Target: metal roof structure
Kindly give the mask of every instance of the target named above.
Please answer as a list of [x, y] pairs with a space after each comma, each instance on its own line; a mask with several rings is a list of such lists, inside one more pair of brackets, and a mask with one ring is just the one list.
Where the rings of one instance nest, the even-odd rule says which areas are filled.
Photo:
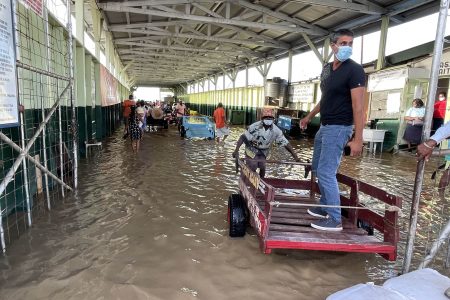
[[349, 28], [359, 35], [379, 29], [382, 16], [388, 16], [391, 24], [397, 24], [439, 11], [439, 1], [421, 0], [289, 0], [226, 0], [222, 1], [210, 0], [97, 0], [98, 7], [102, 10], [107, 28], [112, 34], [115, 46], [122, 62], [127, 68], [128, 75], [135, 80], [135, 85], [172, 86], [228, 72], [236, 74], [236, 70], [287, 56], [289, 52], [296, 54], [313, 49], [319, 57], [318, 50], [332, 31], [341, 28]]

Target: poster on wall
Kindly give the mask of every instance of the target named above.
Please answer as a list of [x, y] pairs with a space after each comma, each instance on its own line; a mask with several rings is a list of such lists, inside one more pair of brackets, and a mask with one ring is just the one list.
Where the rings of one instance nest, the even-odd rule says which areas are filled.
[[314, 100], [314, 84], [300, 84], [296, 85], [293, 85], [291, 88], [292, 102], [297, 103], [295, 102], [308, 103], [312, 103]]
[[390, 93], [387, 95], [386, 108], [386, 112], [389, 114], [397, 113], [400, 112], [401, 97], [401, 93], [400, 92], [396, 92], [394, 93]]
[[17, 89], [15, 55], [14, 29], [12, 15], [12, 6], [10, 1], [2, 1], [0, 4], [0, 128], [19, 126], [18, 98]]
[[370, 92], [383, 91], [391, 90], [396, 89], [400, 89], [404, 88], [408, 75], [407, 68], [402, 68], [404, 69], [385, 71], [374, 73], [369, 75], [368, 86], [367, 90]]
[[100, 65], [100, 87], [102, 106], [109, 106], [114, 105], [120, 103], [120, 100], [118, 92], [118, 82], [116, 78], [102, 65]]

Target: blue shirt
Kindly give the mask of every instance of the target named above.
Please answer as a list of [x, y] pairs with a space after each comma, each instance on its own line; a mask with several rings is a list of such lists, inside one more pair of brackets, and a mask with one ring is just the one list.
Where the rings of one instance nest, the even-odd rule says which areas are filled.
[[439, 144], [442, 141], [450, 136], [450, 121], [446, 123], [436, 131], [434, 135], [429, 138], [435, 141]]

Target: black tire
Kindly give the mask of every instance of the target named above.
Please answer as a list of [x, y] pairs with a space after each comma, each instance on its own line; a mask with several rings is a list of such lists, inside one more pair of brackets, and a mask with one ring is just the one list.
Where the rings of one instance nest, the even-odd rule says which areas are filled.
[[165, 120], [163, 124], [163, 128], [166, 129], [168, 129], [169, 125], [169, 124], [168, 120]]
[[229, 233], [230, 237], [243, 237], [245, 234], [247, 225], [248, 215], [246, 211], [246, 205], [244, 200], [240, 194], [230, 194], [228, 205], [229, 205]]
[[373, 236], [374, 234], [374, 227], [369, 224], [369, 223], [360, 219], [358, 219], [357, 222], [357, 227], [366, 230], [369, 236]]
[[186, 135], [186, 131], [183, 125], [182, 127], [181, 125], [180, 130], [180, 135], [183, 139]]

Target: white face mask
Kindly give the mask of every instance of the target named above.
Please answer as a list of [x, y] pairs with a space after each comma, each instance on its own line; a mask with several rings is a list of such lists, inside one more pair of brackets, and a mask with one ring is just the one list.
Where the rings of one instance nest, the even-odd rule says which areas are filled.
[[445, 100], [445, 97], [443, 96], [439, 96], [439, 100], [441, 101]]
[[264, 119], [263, 121], [264, 125], [269, 126], [271, 126], [273, 124], [273, 120], [271, 119]]

